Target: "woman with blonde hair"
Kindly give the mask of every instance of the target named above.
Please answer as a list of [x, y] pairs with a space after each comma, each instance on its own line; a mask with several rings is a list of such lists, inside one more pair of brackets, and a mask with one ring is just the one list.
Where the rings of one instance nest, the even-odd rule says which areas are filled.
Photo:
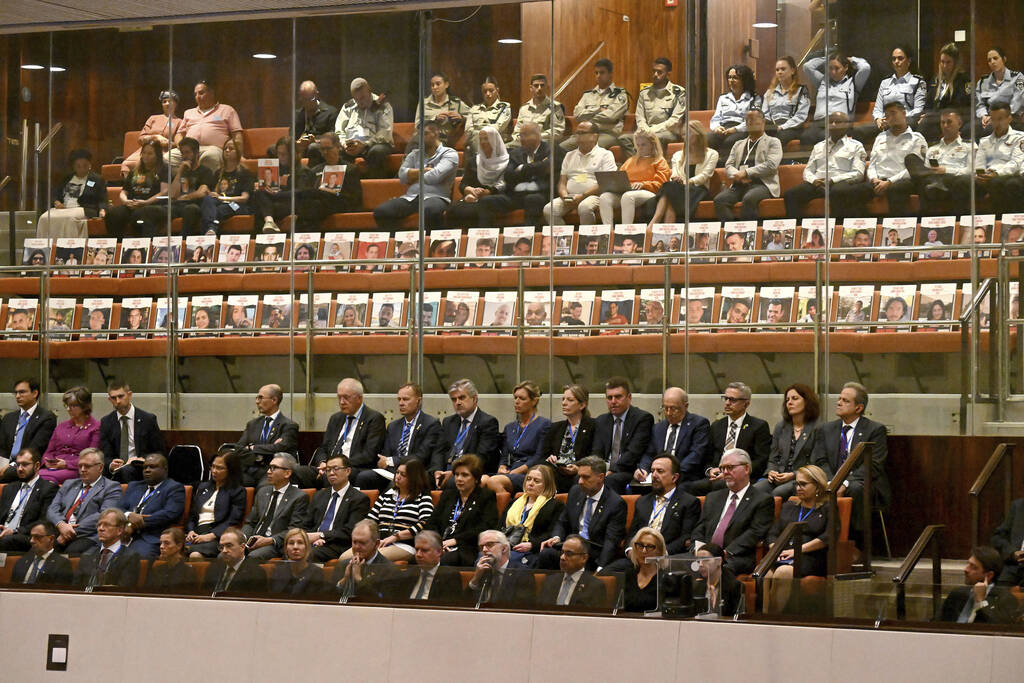
[[638, 131], [634, 137], [637, 152], [622, 164], [620, 170], [626, 172], [631, 188], [620, 195], [614, 192], [603, 192], [600, 196], [600, 213], [603, 224], [613, 225], [615, 209], [621, 207], [621, 224], [632, 224], [638, 208], [642, 206], [656, 194], [671, 175], [671, 170], [663, 155], [660, 140], [650, 131]]
[[499, 460], [500, 464], [495, 475], [484, 475], [481, 483], [498, 493], [503, 492], [512, 493], [523, 490], [523, 482], [529, 467], [542, 462], [541, 450], [545, 441], [545, 437], [551, 423], [548, 419], [538, 414], [537, 406], [542, 394], [539, 386], [531, 380], [525, 380], [515, 386], [513, 392], [513, 406], [516, 418], [505, 426]]
[[660, 532], [650, 527], [643, 527], [636, 532], [631, 541], [629, 557], [632, 563], [626, 568], [623, 579], [624, 601], [624, 610], [628, 612], [645, 612], [658, 609], [658, 574], [660, 566], [658, 562], [647, 562], [649, 558], [662, 557], [666, 555], [666, 546], [664, 538]]
[[284, 537], [284, 561], [275, 564], [270, 580], [270, 592], [294, 596], [315, 594], [324, 592], [323, 572], [320, 566], [309, 562], [311, 551], [311, 544], [307, 532], [300, 528], [291, 528]]
[[807, 121], [811, 103], [807, 87], [801, 84], [795, 60], [787, 55], [778, 59], [774, 67], [774, 75], [763, 98], [763, 108], [767, 125], [766, 132], [780, 140], [784, 149], [790, 141], [799, 139], [803, 130], [803, 124]]
[[523, 480], [523, 494], [512, 500], [504, 512], [504, 532], [511, 543], [510, 564], [515, 565], [533, 566], [539, 554], [541, 543], [552, 536], [555, 523], [560, 518], [565, 506], [561, 501], [555, 499], [556, 491], [553, 469], [545, 465], [536, 464], [529, 468]]
[[[701, 121], [691, 120], [687, 127], [687, 145], [672, 156], [670, 167], [671, 171], [670, 179], [664, 183], [656, 196], [648, 201], [648, 209], [654, 203], [654, 214], [649, 226], [660, 223], [675, 223], [679, 217], [688, 216], [692, 221], [695, 217], [699, 202], [710, 197], [709, 183], [714, 174], [719, 157], [718, 152], [708, 146], [708, 134]], [[686, 186], [689, 186], [689, 197], [686, 196]]]

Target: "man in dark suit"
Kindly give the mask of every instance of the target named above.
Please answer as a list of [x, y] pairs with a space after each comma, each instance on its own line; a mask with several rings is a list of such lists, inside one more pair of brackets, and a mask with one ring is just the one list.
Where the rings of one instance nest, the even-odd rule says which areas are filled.
[[394, 578], [385, 592], [391, 600], [426, 600], [437, 602], [451, 603], [460, 601], [463, 590], [459, 571], [452, 567], [441, 565], [442, 541], [439, 533], [429, 530], [418, 532], [415, 539], [415, 565]]
[[106, 461], [106, 474], [116, 481], [126, 483], [142, 479], [143, 459], [150, 454], [166, 454], [166, 445], [155, 415], [135, 407], [132, 401], [133, 393], [127, 382], [115, 381], [108, 386], [108, 398], [115, 409], [100, 420], [100, 445]]
[[38, 403], [40, 395], [40, 386], [37, 379], [19, 379], [14, 386], [14, 397], [19, 409], [6, 414], [0, 422], [0, 482], [9, 482], [17, 480], [17, 473], [13, 461], [22, 448], [32, 448], [41, 454], [45, 452], [57, 423], [55, 414]]
[[145, 457], [143, 467], [143, 480], [129, 483], [117, 506], [127, 513], [127, 528], [131, 539], [129, 544], [132, 550], [141, 557], [151, 559], [159, 554], [160, 535], [169, 527], [181, 523], [185, 502], [184, 486], [168, 477], [168, 462], [162, 454], [152, 454]]
[[964, 569], [965, 585], [954, 588], [943, 602], [936, 619], [940, 621], [962, 623], [982, 623], [1005, 624], [1010, 623], [1019, 609], [1016, 599], [1006, 587], [995, 585], [995, 579], [1003, 563], [998, 550], [989, 546], [981, 546], [973, 549]]
[[1009, 513], [993, 533], [991, 542], [1003, 559], [1003, 567], [998, 575], [998, 584], [1006, 586], [1017, 586], [1024, 585], [1024, 498], [1015, 500], [1011, 503]]
[[705, 500], [700, 520], [693, 532], [694, 550], [699, 549], [703, 544], [712, 543], [723, 548], [725, 552], [725, 564], [737, 574], [750, 572], [754, 569], [756, 547], [766, 536], [771, 527], [774, 516], [774, 501], [772, 496], [750, 485], [751, 458], [743, 449], [734, 448], [723, 453], [718, 469], [722, 472], [726, 488], [710, 492]]
[[127, 518], [121, 510], [116, 508], [108, 508], [101, 513], [97, 523], [97, 537], [98, 545], [82, 556], [74, 576], [74, 587], [88, 589], [103, 586], [113, 586], [128, 590], [134, 590], [138, 585], [140, 565], [139, 556], [121, 542], [127, 523]]
[[203, 580], [202, 591], [212, 593], [228, 591], [246, 593], [261, 593], [267, 591], [267, 576], [259, 562], [245, 556], [245, 536], [237, 527], [228, 527], [221, 535], [219, 541], [220, 555], [208, 568]]
[[[509, 158], [504, 177], [509, 194], [517, 208], [524, 208], [525, 217], [524, 225], [540, 227], [543, 216], [543, 208], [549, 200], [551, 171], [550, 164], [551, 147], [548, 141], [543, 141], [540, 128], [535, 122], [524, 122], [519, 127], [519, 138], [522, 146], [509, 148]], [[559, 178], [564, 152], [556, 144], [555, 148], [554, 177]]]
[[39, 521], [30, 528], [30, 537], [31, 552], [22, 556], [14, 566], [11, 577], [11, 584], [29, 584], [70, 586], [74, 577], [70, 561], [54, 550], [57, 532], [55, 527], [49, 521]]
[[[884, 425], [873, 421], [863, 415], [868, 402], [868, 394], [864, 386], [855, 382], [847, 382], [837, 398], [836, 414], [839, 419], [827, 423], [820, 427], [811, 462], [822, 468], [830, 480], [859, 443], [872, 441], [873, 445], [870, 461], [875, 505], [885, 508], [891, 499], [891, 492], [885, 469], [887, 454], [887, 430]], [[864, 481], [867, 463], [863, 463], [854, 469], [838, 491], [838, 496], [848, 496], [853, 498], [851, 530], [859, 533], [863, 531], [862, 513]]]
[[532, 606], [536, 599], [536, 584], [531, 571], [509, 567], [510, 545], [504, 533], [494, 530], [485, 530], [479, 534], [478, 541], [480, 556], [475, 566], [474, 573], [465, 589], [466, 599], [481, 603], [503, 603], [522, 608]]
[[58, 491], [47, 510], [46, 519], [54, 524], [58, 532], [57, 549], [72, 555], [78, 555], [94, 547], [97, 541], [97, 524], [101, 512], [116, 505], [122, 494], [120, 484], [102, 476], [103, 468], [102, 452], [96, 448], [87, 448], [80, 453], [78, 467], [80, 478], [67, 481]]
[[[441, 431], [440, 422], [434, 417], [421, 411], [422, 389], [417, 383], [406, 383], [399, 388], [397, 394], [398, 411], [401, 416], [388, 425], [381, 453], [377, 458], [377, 467], [394, 472], [399, 465], [411, 459], [419, 460], [429, 468]], [[388, 481], [370, 470], [361, 474], [358, 483], [362, 490], [375, 489], [383, 491], [388, 485]]]
[[619, 554], [619, 547], [625, 535], [626, 507], [622, 498], [604, 484], [608, 465], [599, 456], [588, 456], [576, 462], [578, 482], [569, 492], [566, 506], [553, 529], [553, 536], [542, 543], [538, 566], [544, 569], [558, 569], [560, 552], [556, 549], [564, 538], [571, 534], [578, 534], [589, 541], [588, 570], [595, 571], [611, 564]]
[[468, 379], [460, 379], [453, 383], [448, 391], [454, 412], [442, 421], [440, 437], [428, 470], [433, 475], [436, 487], [441, 488], [451, 480], [451, 463], [464, 453], [478, 456], [483, 463], [485, 473], [496, 474], [499, 455], [499, 424], [497, 419], [478, 408], [478, 393], [474, 384]]
[[768, 422], [747, 413], [752, 393], [748, 385], [742, 382], [730, 382], [722, 395], [724, 417], [711, 424], [711, 441], [710, 458], [702, 478], [685, 484], [686, 491], [696, 496], [705, 495], [714, 490], [721, 490], [726, 486], [723, 474], [716, 465], [726, 451], [736, 448], [746, 451], [751, 461], [750, 480], [755, 482], [764, 476], [771, 450], [771, 434]]
[[297, 460], [298, 454], [298, 424], [281, 413], [280, 406], [283, 396], [282, 388], [274, 383], [260, 388], [256, 400], [259, 416], [249, 421], [235, 447], [243, 467], [243, 483], [247, 486], [256, 486], [260, 484], [270, 460], [278, 453], [287, 453]]
[[670, 387], [663, 393], [663, 410], [666, 418], [655, 425], [651, 441], [634, 477], [638, 482], [646, 479], [654, 459], [664, 452], [674, 456], [679, 464], [679, 482], [697, 481], [703, 477], [710, 450], [710, 424], [707, 418], [688, 412], [688, 394], [680, 387]]
[[632, 538], [642, 527], [651, 527], [660, 532], [666, 543], [666, 551], [670, 556], [686, 552], [690, 548], [693, 531], [700, 519], [701, 507], [697, 498], [685, 492], [678, 486], [679, 474], [679, 462], [672, 456], [664, 453], [653, 461], [651, 473], [651, 492], [636, 500], [632, 524], [625, 538]]
[[589, 555], [588, 544], [583, 537], [574, 534], [567, 537], [563, 543], [560, 558], [560, 572], [548, 575], [542, 583], [537, 605], [548, 605], [589, 608], [594, 609], [606, 606], [607, 600], [607, 593], [603, 582], [585, 569]]
[[631, 393], [629, 381], [623, 377], [613, 377], [605, 382], [605, 395], [608, 412], [596, 418], [593, 454], [602, 457], [608, 464], [608, 474], [604, 484], [620, 496], [624, 494], [650, 444], [654, 422], [651, 414], [631, 405]]
[[264, 562], [272, 558], [282, 556], [284, 536], [292, 527], [303, 527], [306, 519], [309, 499], [304, 492], [290, 483], [296, 463], [291, 454], [281, 453], [274, 456], [267, 469], [268, 486], [264, 486], [256, 492], [254, 504], [241, 530], [246, 537], [249, 557], [258, 562]]
[[365, 405], [363, 401], [364, 386], [357, 380], [345, 377], [337, 386], [337, 396], [340, 410], [329, 419], [321, 446], [315, 452], [309, 467], [315, 468], [317, 476], [316, 485], [321, 487], [327, 459], [335, 454], [347, 456], [352, 468], [351, 480], [360, 487], [360, 475], [365, 471], [374, 476], [365, 483], [376, 485], [376, 476], [371, 471], [377, 465], [385, 434], [385, 420], [382, 414]]
[[355, 524], [366, 517], [370, 509], [370, 502], [367, 496], [350, 484], [350, 468], [348, 459], [344, 455], [336, 454], [327, 459], [325, 471], [329, 486], [316, 492], [313, 497], [305, 527], [309, 534], [309, 539], [313, 547], [312, 561], [323, 562], [337, 558], [351, 547], [351, 535]]
[[352, 532], [352, 558], [338, 563], [332, 575], [332, 581], [337, 592], [348, 597], [360, 597], [380, 600], [391, 589], [391, 583], [395, 576], [395, 565], [379, 552], [379, 531], [377, 523], [365, 518], [356, 524]]
[[0, 551], [23, 551], [29, 549], [30, 543], [29, 532], [34, 525], [46, 519], [46, 512], [57, 492], [57, 485], [38, 477], [41, 460], [40, 454], [32, 448], [24, 447], [14, 459], [18, 480], [5, 486], [0, 497]]

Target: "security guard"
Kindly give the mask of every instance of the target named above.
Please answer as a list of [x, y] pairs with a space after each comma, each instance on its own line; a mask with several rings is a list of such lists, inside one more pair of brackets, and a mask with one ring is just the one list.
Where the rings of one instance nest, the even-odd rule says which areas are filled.
[[[945, 209], [950, 208], [958, 215], [970, 213], [969, 197], [972, 174], [971, 161], [977, 150], [975, 143], [963, 141], [960, 134], [962, 118], [959, 112], [954, 109], [946, 109], [941, 113], [940, 120], [942, 138], [928, 149], [924, 159], [914, 155], [908, 155], [904, 161], [922, 200], [922, 212], [926, 215], [941, 215]], [[954, 202], [952, 207], [947, 206], [950, 199]]]
[[512, 112], [510, 104], [499, 99], [500, 93], [496, 80], [491, 76], [487, 76], [481, 87], [483, 101], [473, 106], [470, 110], [466, 120], [467, 150], [475, 154], [477, 141], [480, 131], [487, 126], [492, 126], [498, 131], [504, 142], [509, 140], [511, 129], [511, 118]]
[[989, 115], [991, 119], [992, 133], [979, 141], [976, 162], [976, 198], [987, 193], [993, 211], [998, 214], [1016, 212], [1022, 204], [1019, 198], [1024, 189], [1024, 184], [1020, 175], [1024, 162], [1024, 134], [1010, 128], [1011, 114], [1009, 105], [1001, 100], [989, 105]]
[[[615, 86], [612, 80], [613, 64], [609, 59], [601, 58], [595, 64], [595, 75], [597, 82], [597, 87], [584, 92], [574, 109], [574, 116], [577, 125], [583, 121], [591, 121], [598, 129], [598, 146], [608, 149], [615, 144], [622, 133], [625, 115], [628, 108], [628, 94], [625, 89]], [[577, 136], [574, 134], [559, 145], [566, 152], [577, 148]]]
[[415, 129], [413, 137], [406, 146], [407, 151], [418, 146], [418, 132], [425, 113], [426, 120], [436, 120], [440, 127], [440, 142], [446, 146], [454, 146], [458, 141], [461, 134], [461, 127], [465, 122], [465, 117], [469, 114], [470, 108], [466, 103], [457, 97], [449, 94], [450, 82], [447, 76], [442, 72], [435, 72], [430, 79], [430, 85], [431, 95], [426, 98], [417, 109], [415, 120]]
[[912, 54], [908, 49], [898, 46], [892, 50], [891, 61], [894, 71], [893, 75], [881, 81], [876, 96], [872, 115], [874, 120], [873, 124], [866, 124], [855, 128], [853, 136], [866, 145], [881, 131], [885, 130], [889, 127], [884, 114], [884, 106], [890, 102], [899, 101], [904, 105], [908, 124], [917, 122], [924, 110], [927, 92], [927, 83], [922, 77], [909, 72], [912, 61]]
[[[635, 114], [636, 131], [646, 130], [657, 136], [663, 146], [681, 140], [680, 132], [687, 105], [685, 89], [681, 86], [670, 82], [672, 63], [668, 58], [659, 57], [654, 60], [652, 84], [641, 91], [637, 99]], [[627, 156], [632, 156], [636, 150], [632, 133], [620, 137], [618, 142]]]
[[708, 137], [708, 146], [718, 151], [720, 164], [727, 158], [733, 146], [746, 136], [745, 114], [751, 109], [761, 109], [761, 98], [755, 91], [756, 85], [752, 70], [745, 65], [737, 64], [727, 68], [726, 75], [728, 90], [718, 97], [715, 110], [710, 120], [710, 131]]
[[521, 146], [520, 133], [523, 124], [529, 122], [535, 123], [540, 129], [542, 138], [549, 142], [561, 140], [565, 133], [565, 112], [562, 104], [549, 98], [547, 92], [548, 83], [545, 74], [533, 74], [530, 79], [531, 99], [522, 105], [518, 113], [516, 126], [509, 147]]
[[[825, 138], [826, 114], [838, 111], [846, 114], [850, 121], [856, 120], [856, 103], [863, 88], [870, 76], [871, 66], [866, 60], [853, 56], [847, 57], [841, 53], [833, 53], [827, 60], [823, 56], [806, 61], [803, 68], [809, 82], [816, 85], [816, 103], [813, 124], [806, 129], [801, 137], [801, 145], [807, 149]], [[826, 89], [826, 78], [829, 84]]]
[[995, 47], [988, 51], [986, 59], [991, 73], [979, 80], [976, 87], [976, 99], [977, 103], [976, 114], [983, 130], [989, 131], [992, 127], [991, 114], [992, 106], [998, 102], [1008, 103], [1012, 118], [1019, 124], [1024, 106], [1024, 74], [1009, 69], [1005, 63], [1005, 54], [1001, 48]]
[[918, 120], [917, 130], [923, 134], [927, 140], [934, 141], [943, 135], [940, 129], [940, 114], [947, 109], [957, 110], [962, 122], [961, 135], [970, 135], [969, 116], [971, 105], [971, 86], [968, 75], [960, 71], [958, 62], [959, 58], [959, 50], [954, 43], [948, 43], [940, 49], [938, 72], [929, 84], [926, 97], [925, 111]]

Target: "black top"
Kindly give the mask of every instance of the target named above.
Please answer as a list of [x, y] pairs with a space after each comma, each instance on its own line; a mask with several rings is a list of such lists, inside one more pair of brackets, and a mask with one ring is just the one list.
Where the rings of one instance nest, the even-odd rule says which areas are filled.
[[66, 204], [65, 197], [69, 194], [76, 197], [79, 207], [83, 208], [88, 219], [98, 217], [99, 209], [105, 207], [107, 203], [107, 183], [101, 176], [91, 170], [87, 175], [83, 184], [70, 185], [74, 178], [74, 174], [69, 174], [63, 178], [61, 182], [54, 187], [53, 203], [59, 201]]
[[197, 579], [194, 569], [183, 560], [175, 564], [153, 563], [150, 567], [146, 577], [145, 588], [162, 591], [171, 590], [195, 590], [197, 586]]
[[296, 140], [308, 132], [318, 136], [324, 133], [334, 131], [334, 126], [339, 113], [338, 108], [324, 102], [320, 101], [314, 114], [307, 120], [305, 109], [301, 106], [295, 113], [295, 131], [294, 136]]
[[782, 506], [779, 517], [775, 522], [767, 537], [767, 542], [770, 546], [790, 522], [801, 521], [806, 522], [801, 543], [806, 543], [816, 538], [825, 543], [825, 547], [815, 551], [802, 553], [803, 561], [801, 565], [801, 574], [806, 575], [824, 576], [827, 566], [828, 521], [829, 517], [828, 506], [823, 505], [815, 509], [804, 508], [800, 504], [787, 501]]
[[[335, 203], [339, 205], [332, 207], [336, 212], [349, 211], [359, 211], [362, 207], [362, 200], [361, 173], [356, 165], [347, 163], [341, 186], [337, 192], [324, 192], [336, 197]], [[324, 163], [305, 169], [299, 169], [296, 187], [301, 190], [318, 189], [322, 178], [323, 171], [328, 164]]]
[[127, 199], [141, 200], [148, 199], [159, 194], [161, 183], [168, 183], [168, 167], [162, 164], [158, 171], [147, 173], [142, 173], [140, 165], [133, 170], [126, 179], [123, 186]]
[[217, 184], [216, 178], [211, 170], [205, 166], [195, 163], [194, 167], [181, 171], [180, 178], [181, 185], [180, 190], [182, 195], [193, 192], [204, 184], [208, 190], [213, 191]]
[[[638, 584], [638, 570], [631, 562], [624, 575], [624, 611], [631, 612], [644, 612], [658, 609], [658, 588], [659, 576], [654, 576], [645, 587], [641, 588]], [[667, 585], [667, 593], [671, 594], [678, 591]], [[672, 577], [662, 576], [662, 582], [671, 581]]]
[[243, 166], [239, 165], [233, 172], [222, 171], [219, 178], [216, 182], [216, 186], [208, 189], [216, 192], [220, 195], [227, 196], [238, 196], [245, 192], [252, 194], [255, 183], [255, 175]]
[[271, 575], [269, 589], [271, 593], [280, 593], [293, 596], [304, 595], [313, 595], [325, 592], [323, 573], [320, 567], [314, 564], [309, 564], [297, 574], [293, 574], [291, 563], [284, 561], [275, 564]]

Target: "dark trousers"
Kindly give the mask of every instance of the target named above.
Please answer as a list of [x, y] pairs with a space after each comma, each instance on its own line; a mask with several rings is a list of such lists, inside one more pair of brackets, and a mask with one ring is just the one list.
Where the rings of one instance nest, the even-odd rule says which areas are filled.
[[0, 538], [0, 551], [5, 552], [15, 551], [17, 552], [30, 550], [30, 538], [26, 535], [17, 532]]
[[801, 147], [804, 149], [811, 149], [818, 142], [824, 140], [826, 136], [826, 132], [825, 128], [826, 122], [824, 118], [810, 122], [800, 135]]
[[543, 222], [543, 209], [550, 199], [546, 193], [536, 192], [512, 195], [513, 204], [523, 209], [525, 214], [524, 221], [524, 225], [539, 227]]
[[301, 231], [317, 231], [321, 223], [326, 217], [335, 213], [343, 213], [348, 210], [345, 200], [331, 193], [318, 190], [305, 190], [299, 192], [296, 201], [297, 211], [296, 230]]
[[182, 223], [181, 236], [201, 235], [201, 224], [202, 212], [200, 206], [201, 200], [177, 200], [172, 203], [172, 217], [182, 219]]
[[771, 191], [762, 181], [755, 179], [745, 184], [735, 184], [730, 187], [722, 189], [714, 198], [715, 210], [719, 221], [734, 221], [733, 206], [736, 202], [741, 202], [741, 208], [739, 220], [758, 220], [758, 206], [761, 201], [772, 197]]
[[[395, 229], [399, 227], [403, 218], [417, 214], [419, 203], [417, 198], [410, 201], [400, 197], [396, 197], [386, 201], [378, 206], [373, 212], [375, 222], [381, 229]], [[425, 228], [439, 228], [443, 227], [444, 213], [450, 203], [441, 198], [435, 197], [423, 200]]]
[[85, 538], [78, 537], [74, 539], [62, 548], [59, 543], [55, 546], [58, 552], [62, 552], [72, 556], [78, 556], [94, 548], [99, 544], [95, 537]]
[[251, 199], [255, 229], [259, 231], [267, 216], [273, 217], [275, 221], [279, 221], [292, 214], [292, 204], [293, 192], [289, 190], [283, 190], [276, 193], [271, 193], [264, 190], [258, 190], [253, 194]]
[[[915, 189], [913, 181], [909, 178], [905, 178], [890, 185], [883, 195], [888, 201], [888, 216], [910, 216], [909, 199]], [[866, 205], [875, 195], [873, 184], [869, 180], [864, 182], [852, 184], [848, 190], [848, 194], [842, 201], [849, 199], [848, 208], [853, 211], [858, 211], [862, 215], [867, 212]]]
[[111, 207], [106, 213], [106, 228], [109, 236], [120, 238], [127, 237], [151, 237], [158, 234], [166, 234], [168, 213], [166, 202], [159, 202], [131, 209], [123, 205]]
[[783, 151], [785, 151], [787, 144], [791, 141], [800, 139], [804, 129], [800, 126], [784, 129], [769, 129], [766, 133], [779, 139], [782, 145]]
[[695, 220], [697, 209], [700, 202], [705, 200], [709, 195], [708, 187], [691, 184], [689, 188], [689, 199], [687, 204], [686, 189], [683, 182], [675, 181], [669, 181], [664, 183], [656, 196], [645, 204], [652, 216], [661, 197], [665, 197], [675, 213], [678, 221], [684, 216], [689, 216], [690, 220]]
[[367, 172], [362, 176], [365, 178], [386, 178], [395, 176], [388, 169], [389, 156], [392, 154], [394, 149], [392, 145], [381, 143], [368, 146], [361, 155], [354, 157], [342, 151], [341, 155], [341, 160], [345, 163], [355, 163], [359, 157], [365, 159], [367, 166]]
[[947, 215], [950, 211], [956, 215], [969, 214], [970, 192], [972, 177], [968, 175], [937, 174], [918, 155], [907, 155], [905, 162], [913, 180], [916, 192], [921, 199], [921, 214], [926, 215]]
[[[788, 218], [802, 219], [805, 215], [806, 206], [812, 200], [818, 198], [824, 198], [825, 194], [824, 186], [819, 187], [811, 183], [804, 182], [787, 190], [783, 196], [786, 207], [786, 214]], [[863, 201], [860, 208], [850, 206], [851, 191], [855, 185], [862, 184], [857, 181], [843, 181], [832, 184], [829, 196], [829, 205], [831, 216], [838, 218], [844, 218], [850, 216], [858, 216], [863, 210]]]
[[449, 226], [470, 228], [475, 227], [499, 227], [497, 217], [514, 210], [515, 205], [512, 199], [504, 194], [492, 194], [482, 197], [474, 202], [467, 202], [463, 199], [451, 205], [446, 214], [446, 221]]
[[216, 234], [220, 234], [221, 225], [231, 217], [237, 215], [247, 215], [251, 213], [247, 205], [235, 203], [238, 208], [234, 208], [232, 204], [210, 196], [204, 196], [200, 202], [201, 222], [201, 228], [203, 233], [213, 230]]
[[708, 134], [708, 146], [716, 150], [719, 154], [718, 166], [723, 168], [734, 143], [748, 136], [746, 132], [738, 132], [727, 135], [724, 135], [712, 132]]
[[998, 176], [986, 182], [976, 181], [976, 198], [980, 198], [984, 194], [988, 196], [991, 209], [996, 214], [1019, 212], [1024, 203], [1021, 196], [1024, 191], [1024, 179], [1020, 176]]

